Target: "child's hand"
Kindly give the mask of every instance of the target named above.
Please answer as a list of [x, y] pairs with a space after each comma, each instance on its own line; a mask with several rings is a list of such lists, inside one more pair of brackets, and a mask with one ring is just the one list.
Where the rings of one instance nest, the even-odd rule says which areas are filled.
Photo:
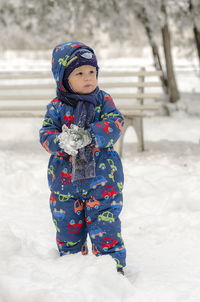
[[79, 127], [75, 125], [71, 125], [71, 128], [69, 128], [65, 125], [63, 125], [62, 130], [63, 130], [61, 134], [58, 137], [60, 142], [59, 145], [64, 151], [70, 155], [71, 155], [75, 156], [78, 152], [77, 150], [84, 147], [90, 143], [91, 143], [92, 139], [90, 134], [89, 131], [82, 129], [84, 128], [79, 128]]
[[76, 142], [77, 149], [83, 148], [84, 147], [91, 143], [92, 139], [91, 135], [89, 131], [72, 124], [71, 127], [75, 142]]
[[64, 131], [58, 136], [59, 140], [59, 145], [66, 153], [70, 155], [75, 156], [78, 152], [74, 146], [74, 142], [71, 137], [70, 134], [70, 132]]

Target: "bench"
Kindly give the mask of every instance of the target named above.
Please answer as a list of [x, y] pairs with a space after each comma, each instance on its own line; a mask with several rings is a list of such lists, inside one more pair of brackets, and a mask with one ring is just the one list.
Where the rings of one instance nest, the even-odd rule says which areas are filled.
[[[111, 94], [117, 106], [125, 118], [125, 124], [123, 128], [122, 134], [115, 148], [120, 154], [122, 157], [123, 146], [123, 142], [126, 131], [129, 126], [133, 126], [135, 130], [137, 138], [139, 151], [144, 151], [145, 148], [144, 143], [143, 118], [146, 117], [153, 116], [160, 107], [159, 101], [163, 99], [162, 85], [159, 79], [161, 75], [161, 71], [146, 71], [144, 67], [137, 71], [128, 70], [124, 71], [118, 70], [105, 71], [101, 71], [99, 80], [100, 88]], [[0, 72], [0, 117], [43, 117], [45, 112], [45, 108], [50, 99], [55, 97], [55, 83], [50, 72], [44, 71], [24, 71], [20, 72]]]
[[[163, 93], [162, 86], [160, 79], [161, 75], [162, 75], [161, 71], [148, 71], [144, 68], [142, 68], [138, 71], [131, 71], [127, 70], [123, 72], [121, 71], [117, 71], [105, 72], [101, 73], [104, 80], [102, 83], [101, 87], [105, 88], [105, 90], [111, 94], [116, 103], [117, 107], [125, 118], [125, 124], [122, 131], [122, 134], [115, 146], [115, 148], [119, 153], [122, 157], [123, 149], [123, 143], [125, 134], [128, 127], [131, 126], [135, 129], [138, 145], [137, 143], [137, 148], [140, 152], [145, 150], [144, 141], [143, 118], [146, 117], [150, 117], [154, 116], [157, 111], [161, 108], [161, 104], [166, 97]], [[116, 91], [113, 89], [117, 89]]]

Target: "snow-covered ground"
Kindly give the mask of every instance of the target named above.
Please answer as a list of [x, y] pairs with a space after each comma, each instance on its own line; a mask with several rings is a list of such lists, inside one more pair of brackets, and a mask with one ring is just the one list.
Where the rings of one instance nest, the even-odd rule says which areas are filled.
[[43, 150], [38, 141], [38, 131], [41, 125], [41, 119], [0, 119], [1, 134], [0, 139], [0, 205], [1, 211], [0, 222], [0, 302], [56, 302], [60, 301], [117, 302], [200, 302], [200, 296], [200, 178], [200, 117], [192, 117], [185, 114], [177, 113], [170, 117], [157, 117], [150, 119], [145, 119], [144, 123], [146, 143], [146, 152], [137, 154], [134, 131], [129, 128], [125, 138], [124, 155], [123, 161], [125, 174], [124, 207], [121, 217], [123, 229], [123, 235], [127, 249], [127, 259], [126, 278], [115, 272], [115, 264], [110, 256], [95, 257], [91, 253], [87, 256], [78, 255], [58, 256], [55, 243], [55, 231], [51, 218], [48, 201], [49, 195], [46, 177], [46, 170], [49, 155]]
[[[133, 129], [128, 129], [125, 139], [123, 164], [125, 174], [124, 205], [122, 216], [123, 235], [127, 250], [127, 260], [126, 277], [117, 274], [113, 260], [109, 256], [95, 257], [91, 253], [87, 256], [78, 255], [70, 255], [60, 258], [57, 253], [55, 241], [55, 231], [49, 208], [49, 193], [46, 176], [47, 165], [49, 156], [40, 145], [38, 139], [38, 131], [42, 124], [42, 119], [0, 119], [0, 205], [1, 209], [0, 224], [0, 302], [56, 302], [60, 301], [87, 302], [193, 302], [200, 302], [200, 185], [200, 118], [200, 90], [197, 63], [180, 59], [176, 65], [176, 75], [181, 94], [180, 108], [186, 109], [189, 114], [176, 112], [170, 117], [156, 117], [144, 120], [146, 151], [142, 153], [136, 152], [136, 138]], [[8, 58], [0, 59], [0, 71], [33, 69], [47, 71], [50, 67], [50, 55], [46, 61], [42, 55], [36, 61], [8, 54]], [[127, 58], [115, 59], [102, 62], [101, 67], [106, 68], [138, 68], [142, 66], [151, 66], [152, 62], [147, 58]]]

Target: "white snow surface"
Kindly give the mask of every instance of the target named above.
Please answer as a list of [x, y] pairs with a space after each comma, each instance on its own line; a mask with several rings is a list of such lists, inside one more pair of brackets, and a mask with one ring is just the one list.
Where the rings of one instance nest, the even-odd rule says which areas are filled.
[[0, 302], [56, 302], [60, 301], [89, 302], [100, 302], [104, 301], [125, 302], [200, 302], [200, 296], [200, 159], [199, 155], [200, 151], [200, 118], [184, 114], [177, 113], [170, 117], [162, 117], [146, 118], [144, 122], [146, 151], [142, 153], [136, 152], [136, 140], [133, 129], [128, 129], [125, 139], [123, 164], [125, 173], [124, 206], [121, 217], [122, 223], [122, 232], [127, 250], [127, 265], [124, 277], [116, 272], [115, 264], [110, 256], [95, 257], [91, 253], [85, 257], [79, 254], [59, 257], [57, 251], [55, 241], [55, 230], [51, 217], [49, 206], [49, 191], [46, 177], [49, 154], [40, 146], [38, 139], [38, 131], [42, 124], [42, 119], [0, 119], [1, 132], [0, 145], [0, 205], [1, 209], [0, 224]]

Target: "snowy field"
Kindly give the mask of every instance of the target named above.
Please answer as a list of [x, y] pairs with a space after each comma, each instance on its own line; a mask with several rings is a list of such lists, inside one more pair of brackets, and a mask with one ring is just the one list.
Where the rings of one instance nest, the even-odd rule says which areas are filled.
[[91, 253], [87, 256], [78, 255], [71, 255], [60, 258], [57, 253], [55, 242], [55, 231], [51, 218], [48, 201], [49, 195], [46, 177], [46, 171], [48, 160], [48, 155], [38, 143], [38, 131], [41, 125], [41, 119], [0, 119], [1, 134], [0, 143], [0, 205], [1, 209], [0, 238], [0, 302], [56, 302], [60, 301], [89, 302], [133, 302], [200, 302], [200, 193], [200, 121], [199, 117], [192, 117], [185, 114], [177, 113], [170, 117], [156, 117], [152, 119], [145, 119], [146, 152], [142, 153], [136, 153], [135, 135], [133, 130], [129, 129], [125, 138], [124, 155], [123, 161], [125, 174], [124, 207], [121, 217], [123, 229], [123, 235], [127, 249], [127, 265], [125, 278], [115, 271], [115, 264], [110, 256], [95, 257]]
[[[170, 117], [157, 117], [144, 120], [146, 151], [142, 153], [136, 152], [136, 138], [133, 129], [128, 129], [125, 140], [123, 164], [125, 173], [124, 206], [121, 216], [123, 235], [127, 250], [127, 265], [124, 277], [116, 273], [115, 262], [108, 256], [96, 257], [91, 254], [84, 256], [77, 254], [59, 258], [55, 243], [55, 230], [51, 217], [49, 206], [49, 192], [47, 184], [46, 173], [49, 156], [40, 145], [38, 139], [38, 131], [42, 124], [42, 119], [0, 119], [0, 205], [1, 209], [0, 226], [0, 302], [56, 302], [60, 301], [87, 302], [200, 302], [200, 296], [200, 185], [200, 101], [199, 97], [200, 87], [196, 69], [197, 63], [193, 63], [179, 60], [176, 72], [179, 87], [182, 94], [179, 108], [185, 109], [189, 114], [177, 112]], [[50, 60], [33, 62], [17, 58], [11, 59], [10, 54], [8, 60], [0, 60], [0, 71], [30, 68], [49, 71]], [[104, 61], [103, 68], [115, 67], [126, 68], [130, 66], [138, 67], [147, 63], [151, 65], [149, 59], [125, 59], [121, 59]]]

